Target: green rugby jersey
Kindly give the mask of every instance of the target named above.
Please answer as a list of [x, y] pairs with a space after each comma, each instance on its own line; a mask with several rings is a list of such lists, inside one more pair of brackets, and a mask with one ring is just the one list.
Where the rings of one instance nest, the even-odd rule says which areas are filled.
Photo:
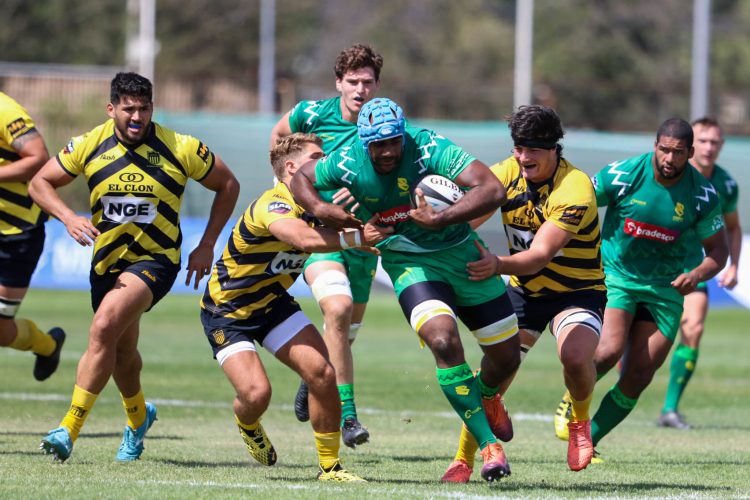
[[[737, 182], [730, 176], [728, 172], [719, 166], [715, 165], [712, 175], [708, 180], [713, 185], [717, 192], [721, 208], [722, 215], [726, 215], [737, 210], [738, 197], [739, 193]], [[686, 261], [686, 268], [691, 269], [699, 265], [703, 258], [703, 249], [699, 239], [696, 237], [695, 242]]]
[[475, 159], [452, 142], [433, 131], [419, 128], [407, 127], [401, 164], [387, 175], [380, 175], [374, 169], [366, 151], [358, 141], [335, 151], [318, 161], [316, 168], [316, 188], [322, 191], [346, 187], [369, 213], [380, 213], [379, 224], [394, 226], [395, 234], [376, 245], [389, 250], [420, 253], [440, 250], [453, 247], [466, 240], [472, 232], [468, 223], [457, 224], [435, 231], [422, 228], [408, 218], [411, 191], [425, 174], [435, 174], [454, 179]]
[[645, 284], [668, 286], [674, 278], [683, 272], [685, 259], [695, 242], [708, 238], [720, 230], [724, 225], [716, 189], [696, 170], [688, 165], [679, 182], [672, 186], [667, 187], [660, 184], [653, 178], [654, 152], [612, 163], [595, 175], [593, 179], [598, 205], [607, 207], [602, 230], [602, 253], [605, 272]]

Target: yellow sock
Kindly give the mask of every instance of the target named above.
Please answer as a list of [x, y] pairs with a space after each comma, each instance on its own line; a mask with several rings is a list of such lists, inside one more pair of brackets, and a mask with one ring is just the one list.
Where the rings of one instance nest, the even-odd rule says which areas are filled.
[[44, 356], [48, 356], [52, 354], [56, 347], [56, 341], [48, 334], [40, 330], [34, 322], [26, 319], [14, 319], [17, 331], [16, 339], [8, 346], [14, 349], [24, 351], [30, 350], [36, 354]]
[[474, 464], [475, 455], [479, 447], [476, 440], [465, 425], [462, 426], [459, 442], [459, 446], [455, 456], [454, 460], [462, 460], [466, 462], [469, 467], [473, 468]]
[[318, 452], [320, 467], [327, 471], [339, 461], [338, 453], [339, 454], [341, 431], [339, 431], [328, 433], [322, 433], [314, 432], [316, 447]]
[[569, 403], [572, 402], [572, 397], [569, 391], [567, 389], [562, 398], [562, 400]]
[[590, 420], [589, 411], [590, 406], [592, 399], [593, 394], [589, 394], [589, 395], [586, 399], [581, 401], [577, 401], [571, 397], [570, 400], [572, 405], [571, 412], [571, 421], [577, 422], [586, 420]]
[[88, 392], [75, 384], [70, 408], [61, 422], [59, 427], [64, 427], [68, 429], [72, 441], [75, 442], [86, 419], [96, 400], [99, 395]]
[[252, 432], [256, 431], [258, 429], [260, 422], [260, 420], [258, 420], [252, 424], [246, 424], [242, 422], [236, 414], [234, 415], [236, 423], [243, 429]]
[[142, 390], [139, 390], [138, 393], [130, 397], [126, 397], [121, 394], [122, 401], [127, 415], [128, 421], [127, 425], [134, 430], [141, 426], [146, 421], [146, 412], [145, 399]]

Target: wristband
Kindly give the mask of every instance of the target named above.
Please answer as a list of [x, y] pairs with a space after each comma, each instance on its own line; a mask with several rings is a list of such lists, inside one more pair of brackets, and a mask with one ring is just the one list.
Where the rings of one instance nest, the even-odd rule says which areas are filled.
[[362, 233], [360, 230], [356, 230], [354, 234], [354, 246], [357, 247], [361, 247], [362, 245]]
[[342, 249], [346, 249], [350, 248], [350, 246], [347, 242], [345, 237], [346, 233], [346, 231], [343, 231], [339, 232], [339, 237], [340, 245]]

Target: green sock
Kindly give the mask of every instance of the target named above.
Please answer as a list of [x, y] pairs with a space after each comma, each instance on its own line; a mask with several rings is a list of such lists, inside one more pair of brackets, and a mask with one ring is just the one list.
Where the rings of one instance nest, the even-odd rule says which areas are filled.
[[439, 385], [451, 405], [475, 438], [481, 449], [485, 448], [490, 443], [497, 442], [484, 416], [484, 412], [481, 402], [481, 394], [475, 378], [468, 364], [464, 363], [451, 368], [437, 368], [436, 372]]
[[678, 406], [683, 393], [695, 369], [699, 353], [697, 349], [681, 344], [675, 350], [671, 361], [670, 370], [670, 377], [663, 407], [662, 414], [671, 411], [677, 411]]
[[341, 424], [343, 427], [343, 423], [346, 418], [352, 418], [357, 419], [356, 407], [354, 400], [354, 393], [353, 384], [343, 384], [337, 386], [339, 392], [341, 404]]
[[475, 377], [481, 393], [482, 397], [487, 398], [492, 398], [498, 393], [499, 387], [492, 388], [488, 386], [482, 381], [481, 376], [481, 371], [479, 371]]
[[591, 431], [592, 441], [595, 447], [599, 441], [615, 427], [626, 418], [635, 406], [638, 398], [634, 399], [624, 396], [616, 383], [607, 393], [602, 400], [598, 409], [592, 420]]

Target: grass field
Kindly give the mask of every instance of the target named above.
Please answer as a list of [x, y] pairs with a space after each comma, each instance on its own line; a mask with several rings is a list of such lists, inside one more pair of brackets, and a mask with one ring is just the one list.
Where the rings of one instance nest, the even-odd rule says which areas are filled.
[[[237, 432], [231, 413], [232, 390], [212, 356], [199, 322], [196, 296], [170, 295], [143, 319], [140, 346], [145, 365], [142, 378], [146, 397], [157, 404], [159, 420], [149, 432], [142, 460], [131, 464], [114, 463], [125, 420], [117, 390], [111, 382], [99, 398], [69, 460], [60, 466], [38, 452], [40, 438], [59, 423], [68, 406], [78, 358], [84, 349], [91, 315], [87, 293], [31, 290], [19, 316], [35, 318], [43, 329], [60, 324], [69, 333], [59, 372], [42, 384], [32, 378], [32, 355], [0, 348], [0, 498], [72, 497], [145, 498], [265, 497], [270, 498], [470, 498], [509, 497], [533, 498], [568, 497], [750, 498], [750, 366], [749, 311], [728, 309], [712, 311], [698, 369], [681, 408], [696, 428], [688, 432], [660, 429], [655, 425], [668, 375], [664, 366], [629, 418], [599, 444], [606, 462], [575, 474], [566, 468], [566, 444], [553, 436], [551, 418], [562, 391], [562, 377], [551, 337], [547, 334], [528, 357], [506, 398], [515, 424], [515, 439], [505, 446], [513, 475], [491, 486], [480, 480], [477, 470], [469, 485], [443, 485], [438, 481], [455, 452], [459, 423], [437, 386], [431, 353], [420, 348], [391, 295], [374, 296], [355, 347], [356, 389], [360, 419], [371, 431], [371, 442], [353, 451], [341, 446], [346, 467], [369, 480], [367, 484], [328, 484], [315, 482], [316, 458], [310, 425], [296, 422], [291, 407], [298, 381], [295, 375], [263, 351], [262, 355], [275, 391], [263, 423], [279, 454], [277, 466], [266, 468], [251, 461]], [[469, 333], [463, 335], [470, 365], [478, 366], [479, 352]], [[611, 373], [597, 385], [593, 408], [615, 379]], [[302, 306], [319, 323], [316, 308], [307, 300]]]

